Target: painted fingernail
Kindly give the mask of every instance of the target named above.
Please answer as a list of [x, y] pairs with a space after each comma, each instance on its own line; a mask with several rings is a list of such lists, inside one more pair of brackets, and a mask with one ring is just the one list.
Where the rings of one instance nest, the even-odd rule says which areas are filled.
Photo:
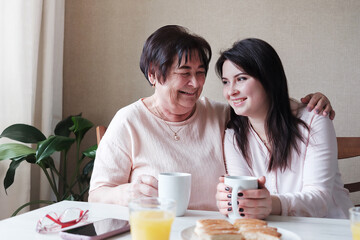
[[307, 107], [307, 109], [310, 113], [312, 110], [312, 108], [311, 107]]
[[243, 193], [239, 192], [241, 193], [238, 193], [238, 196], [241, 197], [243, 196]]
[[229, 187], [225, 187], [225, 190], [228, 191], [231, 189]]
[[242, 213], [241, 212], [240, 216], [243, 217], [246, 215]]
[[231, 198], [231, 194], [228, 194], [227, 197], [230, 198]]
[[231, 211], [232, 211], [232, 208], [230, 207], [226, 210]]
[[241, 208], [240, 207], [239, 212], [243, 212], [244, 210], [245, 209]]
[[318, 114], [320, 111], [317, 109], [315, 109], [316, 114]]
[[231, 206], [232, 205], [231, 202], [228, 202], [228, 205]]

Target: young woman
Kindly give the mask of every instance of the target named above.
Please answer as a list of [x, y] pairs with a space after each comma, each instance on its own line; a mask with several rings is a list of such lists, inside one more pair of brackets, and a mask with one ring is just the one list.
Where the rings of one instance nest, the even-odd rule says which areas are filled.
[[343, 186], [338, 168], [336, 136], [332, 122], [329, 118], [317, 115], [312, 112], [308, 112], [305, 108], [293, 107], [288, 95], [287, 82], [281, 61], [275, 50], [267, 43], [259, 39], [245, 39], [234, 44], [232, 48], [222, 53], [216, 64], [216, 69], [223, 82], [223, 94], [231, 107], [231, 118], [227, 126], [224, 141], [224, 148], [227, 170], [230, 175], [249, 175], [259, 177], [259, 189], [243, 191], [238, 193], [239, 209], [231, 209], [231, 189], [224, 184], [222, 177], [217, 188], [217, 204], [221, 214], [226, 214], [231, 211], [239, 211], [243, 217], [254, 218], [264, 218], [270, 214], [283, 215], [340, 218], [348, 218], [348, 209], [352, 206], [348, 192]]

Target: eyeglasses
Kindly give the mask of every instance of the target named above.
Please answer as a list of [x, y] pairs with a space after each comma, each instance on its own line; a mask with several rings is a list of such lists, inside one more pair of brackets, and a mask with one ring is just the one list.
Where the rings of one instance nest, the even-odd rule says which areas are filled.
[[88, 218], [88, 214], [89, 210], [84, 211], [78, 208], [68, 208], [70, 209], [66, 209], [63, 213], [58, 216], [55, 212], [51, 212], [47, 214], [37, 222], [36, 231], [39, 233], [48, 233], [60, 231], [63, 228], [71, 226], [77, 224], [77, 223], [86, 221]]

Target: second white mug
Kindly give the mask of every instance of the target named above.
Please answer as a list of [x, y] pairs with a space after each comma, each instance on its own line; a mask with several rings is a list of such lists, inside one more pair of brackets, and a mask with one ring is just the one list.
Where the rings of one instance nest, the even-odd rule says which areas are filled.
[[180, 216], [184, 215], [189, 203], [191, 190], [191, 173], [168, 172], [170, 173], [160, 173], [158, 180], [158, 193], [160, 198], [168, 198], [172, 199], [176, 201], [176, 216]]

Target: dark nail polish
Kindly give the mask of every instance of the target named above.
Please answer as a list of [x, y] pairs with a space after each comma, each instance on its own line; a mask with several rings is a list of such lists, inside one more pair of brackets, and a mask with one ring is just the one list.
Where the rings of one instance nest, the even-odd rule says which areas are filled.
[[245, 209], [241, 208], [240, 207], [239, 212], [243, 212], [244, 210]]
[[312, 110], [312, 108], [311, 107], [307, 107], [307, 109], [310, 113]]
[[243, 193], [239, 192], [241, 193], [238, 193], [238, 196], [241, 197], [243, 196]]
[[225, 190], [228, 191], [231, 189], [228, 187], [226, 187]]
[[231, 206], [232, 205], [231, 202], [228, 202], [228, 205]]
[[317, 109], [315, 109], [316, 114], [320, 113], [319, 112], [319, 110]]
[[232, 208], [230, 206], [227, 210], [230, 212], [231, 210], [232, 212]]
[[228, 194], [227, 197], [230, 198], [231, 198], [231, 194]]
[[246, 215], [242, 213], [241, 212], [240, 216], [243, 217]]

